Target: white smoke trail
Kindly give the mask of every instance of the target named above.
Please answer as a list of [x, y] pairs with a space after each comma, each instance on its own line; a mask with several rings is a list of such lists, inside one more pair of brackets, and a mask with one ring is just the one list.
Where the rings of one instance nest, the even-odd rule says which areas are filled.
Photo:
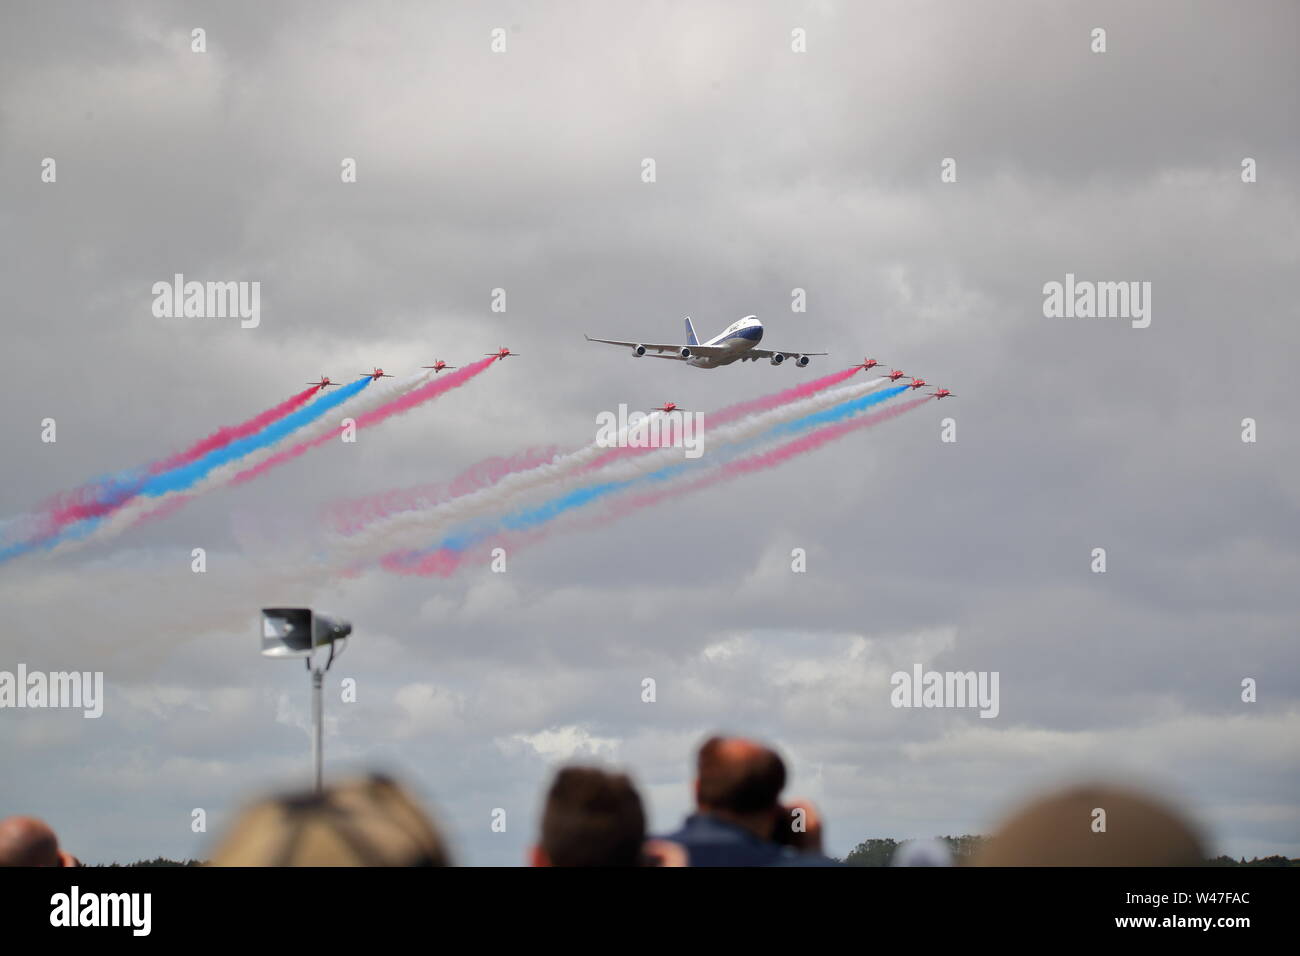
[[331, 412], [336, 411], [355, 418], [421, 386], [434, 373], [429, 369], [412, 375], [391, 380], [379, 379], [322, 417], [286, 434], [278, 441], [215, 468], [189, 488], [152, 497], [136, 497], [102, 519], [90, 533], [78, 538], [62, 541], [49, 550], [48, 554], [57, 555], [114, 538], [151, 513], [223, 486], [240, 473], [271, 457], [284, 447], [313, 439], [339, 428], [338, 420]]
[[[491, 486], [448, 500], [422, 511], [406, 511], [389, 515], [351, 536], [333, 535], [329, 541], [330, 560], [338, 559], [342, 568], [351, 568], [396, 551], [428, 547], [436, 534], [451, 524], [498, 512], [506, 505], [516, 503], [539, 491], [551, 496], [591, 483], [622, 480], [651, 472], [683, 457], [681, 447], [666, 447], [618, 458], [599, 468], [582, 471], [583, 466], [608, 453], [609, 447], [593, 444], [529, 470], [509, 474]], [[830, 390], [747, 417], [707, 434], [709, 446], [728, 445], [754, 437], [774, 426], [861, 396], [880, 388], [887, 381], [884, 377]]]

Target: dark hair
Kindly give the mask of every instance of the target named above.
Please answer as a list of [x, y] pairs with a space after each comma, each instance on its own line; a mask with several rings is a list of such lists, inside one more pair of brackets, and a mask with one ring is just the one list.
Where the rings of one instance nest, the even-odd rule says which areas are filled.
[[553, 866], [579, 867], [600, 866], [639, 866], [646, 825], [641, 800], [628, 777], [588, 767], [566, 767], [558, 772], [548, 793], [541, 826], [541, 847]]
[[700, 748], [697, 761], [698, 803], [703, 808], [747, 814], [774, 809], [778, 804], [779, 796], [786, 783], [786, 768], [780, 757], [772, 750], [742, 741], [716, 736], [706, 741]]

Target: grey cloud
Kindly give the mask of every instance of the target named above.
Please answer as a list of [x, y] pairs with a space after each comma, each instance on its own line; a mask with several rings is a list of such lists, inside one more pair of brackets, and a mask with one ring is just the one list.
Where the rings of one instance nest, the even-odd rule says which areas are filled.
[[[394, 5], [381, 16], [340, 4], [8, 5], [0, 35], [0, 257], [6, 360], [0, 428], [6, 454], [0, 515], [17, 515], [54, 490], [147, 461], [270, 405], [321, 372], [343, 379], [375, 363], [400, 372], [509, 345], [526, 356], [344, 448], [326, 447], [245, 488], [223, 490], [106, 547], [0, 567], [1, 664], [105, 669], [111, 696], [100, 722], [29, 712], [0, 741], [0, 756], [32, 769], [5, 792], [5, 805], [46, 813], [87, 860], [204, 852], [188, 809], [210, 806], [215, 829], [251, 794], [306, 778], [306, 685], [300, 668], [257, 658], [253, 615], [261, 604], [306, 601], [354, 619], [358, 634], [336, 673], [358, 677], [359, 704], [331, 703], [330, 770], [382, 764], [415, 779], [472, 863], [520, 863], [536, 817], [538, 796], [565, 740], [614, 741], [596, 752], [632, 767], [664, 829], [687, 809], [690, 747], [720, 725], [773, 738], [792, 757], [796, 787], [823, 802], [838, 853], [864, 837], [978, 830], [1028, 789], [1090, 769], [1149, 781], [1187, 803], [1228, 853], [1300, 852], [1295, 840], [1297, 536], [1294, 274], [1300, 258], [1295, 5], [1097, 4], [757, 5], [741, 19], [729, 5], [509, 7]], [[299, 559], [321, 506], [337, 499], [445, 479], [487, 455], [591, 440], [597, 410], [671, 400], [706, 411], [811, 374], [761, 364], [706, 373], [587, 346], [580, 335], [675, 336], [686, 312], [708, 329], [756, 311], [772, 344], [830, 349], [832, 369], [869, 354], [959, 393], [777, 469], [519, 550], [504, 577], [474, 565], [452, 580], [382, 576], [284, 583], [273, 573]], [[877, 682], [915, 659], [935, 668], [1000, 670], [1004, 700], [999, 720], [892, 711]], [[261, 328], [154, 320], [149, 286], [176, 273], [263, 282]], [[1153, 282], [1154, 323], [1044, 319], [1041, 289], [1064, 275]], [[505, 57], [487, 52], [488, 29], [516, 25]], [[1106, 26], [1111, 52], [1088, 54], [1088, 29]], [[208, 29], [209, 54], [188, 53], [188, 30]], [[659, 679], [660, 704], [640, 704], [639, 680]], [[809, 54], [788, 53], [794, 25], [809, 29]], [[493, 806], [510, 808], [509, 833], [488, 831]], [[194, 546], [209, 548], [209, 574], [188, 572]], [[342, 157], [358, 158], [358, 184], [338, 183]], [[1242, 677], [1260, 680], [1258, 704], [1239, 702]], [[958, 159], [958, 183], [937, 182], [942, 157]], [[37, 179], [45, 155], [60, 163], [56, 187]], [[44, 416], [59, 420], [58, 444], [37, 441]], [[1259, 183], [1240, 183], [1241, 157], [1259, 160]], [[956, 445], [937, 441], [941, 417], [958, 420]], [[1108, 574], [1087, 572], [1095, 546], [1108, 548]], [[809, 573], [788, 572], [794, 546], [809, 550]], [[1258, 444], [1237, 439], [1245, 416], [1259, 419]], [[638, 182], [644, 156], [658, 160], [659, 182]], [[495, 286], [510, 296], [504, 317], [487, 309]], [[809, 312], [789, 311], [794, 286], [808, 289]], [[730, 641], [735, 656], [711, 661], [702, 652]]]

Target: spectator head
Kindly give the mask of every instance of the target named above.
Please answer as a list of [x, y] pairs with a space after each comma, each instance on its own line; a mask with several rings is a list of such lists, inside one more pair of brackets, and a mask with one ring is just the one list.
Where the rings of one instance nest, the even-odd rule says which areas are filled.
[[549, 790], [542, 818], [540, 842], [532, 851], [532, 865], [538, 866], [589, 867], [602, 866], [637, 866], [643, 863], [642, 848], [646, 833], [646, 823], [641, 801], [629, 777], [588, 767], [566, 767], [558, 772]]
[[906, 841], [897, 847], [890, 861], [891, 867], [948, 867], [953, 865], [953, 855], [947, 844], [937, 839], [917, 839]]
[[1052, 793], [1034, 801], [1012, 814], [998, 829], [973, 860], [974, 865], [991, 866], [1193, 866], [1205, 863], [1204, 848], [1194, 828], [1173, 810], [1142, 794], [1103, 785], [1088, 785]]
[[281, 796], [263, 801], [245, 809], [214, 854], [213, 866], [451, 866], [446, 846], [429, 819], [405, 790], [384, 776], [372, 776], [329, 787], [321, 794], [310, 793]]
[[61, 850], [55, 833], [47, 824], [37, 818], [22, 816], [13, 816], [0, 821], [0, 866], [49, 867], [72, 866], [78, 865], [75, 859]]
[[747, 739], [716, 736], [706, 741], [699, 750], [697, 762], [696, 799], [699, 810], [744, 824], [751, 821], [770, 832], [779, 806], [779, 798], [786, 782], [786, 770], [783, 761], [773, 750]]

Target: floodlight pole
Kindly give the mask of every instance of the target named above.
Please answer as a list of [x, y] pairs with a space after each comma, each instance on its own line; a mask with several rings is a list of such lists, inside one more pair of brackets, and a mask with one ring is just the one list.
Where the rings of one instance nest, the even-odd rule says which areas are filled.
[[329, 654], [323, 667], [312, 667], [313, 655], [308, 656], [305, 661], [311, 676], [313, 725], [312, 732], [312, 739], [314, 774], [314, 790], [319, 796], [323, 791], [323, 678], [337, 655], [342, 653], [339, 644], [346, 648], [346, 637], [338, 641], [332, 641], [329, 646]]
[[[311, 738], [314, 790], [318, 796], [323, 792], [323, 679], [334, 660], [345, 648], [353, 627], [349, 622], [314, 613], [310, 608], [292, 607], [262, 608], [261, 640], [263, 656], [272, 658], [301, 657], [310, 676], [312, 692], [312, 721]], [[316, 663], [316, 649], [327, 645], [330, 652], [322, 665]]]
[[311, 670], [313, 722], [314, 788], [317, 795], [322, 794], [323, 736], [323, 683], [324, 669], [318, 667]]

